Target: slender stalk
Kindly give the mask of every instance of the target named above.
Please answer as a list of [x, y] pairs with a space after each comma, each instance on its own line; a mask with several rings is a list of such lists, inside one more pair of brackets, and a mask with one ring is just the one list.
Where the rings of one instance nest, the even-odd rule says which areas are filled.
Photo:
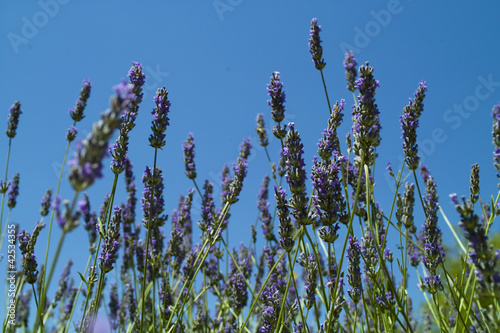
[[[11, 144], [12, 138], [9, 138], [8, 149], [6, 161], [5, 173], [4, 180], [7, 184], [8, 169], [10, 156], [11, 148]], [[5, 191], [2, 195], [2, 201], [0, 211], [0, 230], [2, 230], [4, 203], [6, 194]], [[3, 239], [3, 234], [2, 236], [2, 241]], [[0, 248], [1, 250], [1, 246], [0, 244]]]
[[[83, 280], [81, 280], [80, 283], [79, 287], [74, 300], [72, 309], [65, 328], [63, 332], [64, 333], [68, 331], [71, 321], [78, 299], [80, 293], [83, 285]], [[92, 255], [90, 255], [87, 262], [84, 272], [84, 276], [85, 275], [89, 267], [92, 257]]]
[[320, 70], [322, 81], [326, 97], [329, 110], [329, 114], [330, 114], [332, 110], [328, 95], [328, 94], [324, 77], [323, 70]]

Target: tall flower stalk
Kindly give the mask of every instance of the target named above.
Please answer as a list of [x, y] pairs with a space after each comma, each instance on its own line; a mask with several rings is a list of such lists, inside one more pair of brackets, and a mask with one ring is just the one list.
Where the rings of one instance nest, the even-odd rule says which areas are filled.
[[6, 229], [2, 228], [3, 222], [3, 212], [5, 199], [5, 195], [8, 189], [9, 185], [7, 180], [9, 163], [11, 150], [12, 140], [17, 134], [17, 129], [19, 122], [20, 115], [23, 113], [21, 109], [21, 105], [19, 101], [17, 101], [9, 108], [8, 122], [6, 134], [9, 139], [6, 161], [4, 180], [2, 181], [0, 178], [0, 191], [2, 194], [2, 201], [0, 211], [0, 230], [1, 234], [0, 245], [5, 235], [5, 230]]

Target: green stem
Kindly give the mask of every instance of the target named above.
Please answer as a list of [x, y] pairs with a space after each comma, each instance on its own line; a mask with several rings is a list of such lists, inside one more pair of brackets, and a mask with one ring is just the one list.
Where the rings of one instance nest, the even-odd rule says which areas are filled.
[[320, 70], [322, 81], [326, 97], [329, 110], [329, 115], [332, 111], [332, 110], [328, 95], [325, 81], [323, 73], [323, 70]]
[[[6, 163], [4, 180], [7, 185], [7, 183], [8, 169], [10, 156], [11, 148], [11, 144], [12, 138], [9, 138], [8, 150], [7, 154]], [[2, 230], [3, 220], [3, 214], [5, 197], [6, 193], [4, 192], [2, 196], [2, 202], [0, 212], [0, 230]], [[2, 235], [2, 239], [3, 241], [3, 237]], [[1, 250], [1, 245], [0, 248]]]
[[[64, 333], [65, 333], [68, 331], [71, 321], [78, 299], [80, 293], [83, 285], [83, 280], [81, 280], [80, 283], [78, 290], [75, 297], [69, 318], [68, 318], [66, 326], [63, 332]], [[92, 255], [90, 255], [87, 262], [84, 272], [84, 276], [85, 275], [89, 267], [92, 257]]]

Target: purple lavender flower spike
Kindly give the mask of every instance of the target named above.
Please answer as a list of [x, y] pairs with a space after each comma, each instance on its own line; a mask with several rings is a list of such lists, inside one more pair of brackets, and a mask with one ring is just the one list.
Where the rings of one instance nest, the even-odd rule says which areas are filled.
[[36, 257], [34, 253], [34, 248], [38, 237], [41, 230], [45, 225], [44, 223], [37, 223], [34, 230], [32, 236], [24, 230], [18, 233], [17, 238], [19, 242], [19, 248], [23, 257], [22, 262], [23, 271], [26, 278], [26, 282], [30, 284], [34, 284], [37, 280], [38, 274]]
[[267, 131], [265, 127], [264, 119], [264, 115], [261, 113], [257, 115], [256, 122], [257, 122], [256, 131], [259, 137], [259, 142], [260, 146], [265, 147], [269, 144], [269, 141], [267, 137]]
[[[133, 61], [133, 65], [130, 69], [128, 73], [129, 81], [133, 86], [132, 91], [136, 96], [137, 98], [135, 99], [133, 108], [136, 108], [142, 101], [143, 97], [142, 88], [145, 83], [146, 76], [143, 72], [143, 67], [141, 63]], [[137, 114], [137, 109], [133, 111]]]
[[237, 160], [237, 164], [233, 164], [234, 179], [230, 182], [229, 187], [229, 192], [225, 199], [229, 204], [233, 204], [239, 201], [238, 197], [243, 187], [243, 182], [247, 174], [247, 170], [248, 166], [247, 159], [250, 154], [250, 150], [252, 146], [249, 138], [245, 138], [243, 142], [240, 147], [240, 154]]
[[313, 223], [315, 217], [313, 212], [308, 212], [307, 206], [308, 200], [305, 188], [305, 184], [306, 176], [305, 165], [303, 157], [303, 145], [301, 141], [299, 132], [295, 130], [295, 126], [294, 123], [289, 123], [288, 126], [289, 130], [284, 141], [284, 147], [281, 153], [284, 157], [286, 162], [286, 180], [292, 193], [289, 203], [293, 209], [292, 214], [300, 225], [308, 225]]
[[96, 179], [102, 177], [102, 160], [106, 153], [109, 141], [115, 129], [119, 129], [121, 121], [120, 116], [123, 112], [128, 112], [132, 101], [135, 97], [130, 90], [132, 86], [123, 82], [115, 87], [116, 94], [111, 101], [111, 108], [102, 114], [100, 121], [94, 123], [92, 131], [82, 142], [79, 146], [74, 156], [73, 160], [68, 163], [71, 167], [69, 176], [69, 180], [74, 189], [78, 191], [84, 190], [93, 184]]
[[8, 197], [7, 206], [12, 209], [16, 206], [17, 202], [17, 198], [19, 194], [19, 190], [20, 174], [16, 173], [13, 177], [10, 187], [7, 193]]
[[427, 180], [431, 175], [426, 165], [425, 164], [421, 164], [420, 167], [420, 174], [424, 181], [425, 182], [427, 182]]
[[321, 26], [317, 26], [317, 18], [313, 18], [311, 21], [310, 33], [309, 48], [310, 52], [312, 56], [312, 60], [315, 65], [315, 68], [321, 71], [325, 66], [326, 64], [324, 60], [322, 55], [323, 51], [321, 44], [322, 42], [318, 33], [321, 32]]
[[269, 333], [274, 332], [275, 327], [278, 319], [281, 305], [280, 304], [282, 297], [278, 289], [277, 283], [273, 283], [272, 285], [266, 287], [261, 295], [261, 300], [263, 305], [262, 309], [262, 313], [263, 325], [259, 329], [258, 333]]
[[352, 116], [353, 122], [351, 132], [354, 138], [353, 149], [354, 153], [359, 157], [358, 160], [363, 159], [364, 164], [373, 165], [376, 158], [374, 148], [378, 146], [381, 140], [380, 133], [381, 128], [377, 104], [375, 104], [375, 90], [379, 86], [379, 82], [373, 78], [373, 67], [370, 67], [368, 62], [359, 67], [360, 78], [356, 82], [356, 87], [359, 91], [358, 101], [358, 105], [353, 108]]
[[438, 266], [444, 262], [445, 253], [441, 244], [442, 233], [437, 223], [438, 219], [437, 213], [438, 207], [438, 197], [436, 188], [436, 184], [432, 176], [428, 176], [426, 183], [426, 191], [423, 197], [424, 207], [426, 214], [426, 220], [422, 230], [424, 238], [424, 245], [423, 243], [424, 252], [422, 260], [430, 275], [428, 280], [424, 285], [427, 291], [431, 293], [444, 290], [442, 284], [437, 284], [438, 276], [436, 271]]
[[80, 95], [76, 103], [75, 107], [69, 109], [69, 113], [71, 117], [75, 122], [75, 123], [80, 121], [85, 117], [84, 114], [84, 110], [87, 104], [87, 101], [90, 96], [91, 88], [92, 84], [91, 83], [88, 79], [84, 79], [83, 82], [81, 90]]
[[6, 132], [6, 135], [11, 139], [15, 137], [20, 115], [24, 112], [20, 109], [21, 105], [19, 101], [16, 101], [9, 109], [10, 113], [8, 116], [8, 124]]
[[268, 104], [272, 110], [271, 112], [272, 118], [278, 124], [273, 127], [272, 131], [275, 136], [276, 137], [281, 140], [286, 136], [286, 126], [281, 127], [281, 123], [284, 119], [285, 115], [285, 108], [284, 104], [286, 99], [286, 95], [283, 89], [283, 84], [280, 80], [280, 73], [276, 71], [277, 72], [273, 72], [271, 77], [270, 82], [267, 86], [268, 95], [272, 98], [268, 100]]
[[40, 214], [43, 216], [47, 216], [49, 212], [51, 203], [52, 190], [48, 188], [41, 202]]
[[360, 299], [362, 295], [361, 275], [360, 264], [361, 249], [358, 241], [356, 236], [349, 236], [348, 240], [349, 243], [346, 256], [348, 259], [349, 265], [347, 269], [348, 271], [348, 281], [352, 288], [348, 290], [348, 293], [354, 303], [357, 303]]
[[138, 113], [139, 105], [143, 98], [142, 87], [145, 81], [145, 76], [142, 71], [142, 64], [133, 61], [133, 66], [130, 70], [128, 75], [130, 79], [129, 84], [131, 92], [135, 96], [131, 100], [129, 109], [124, 111], [121, 116], [121, 123], [118, 137], [116, 141], [112, 146], [110, 150], [110, 153], [113, 158], [111, 164], [111, 169], [114, 174], [117, 175], [124, 171], [124, 160], [127, 155], [130, 131], [135, 127], [135, 123]]
[[345, 55], [345, 58], [343, 64], [346, 71], [347, 89], [350, 91], [354, 92], [355, 88], [355, 82], [357, 74], [356, 68], [357, 64], [357, 62], [352, 51], [348, 50]]
[[149, 227], [156, 228], [163, 226], [169, 215], [163, 214], [164, 208], [164, 201], [163, 192], [164, 188], [163, 181], [163, 177], [161, 169], [158, 166], [154, 171], [148, 167], [146, 167], [143, 177], [143, 182], [145, 187], [142, 200], [143, 216], [143, 225], [147, 230]]
[[168, 92], [165, 87], [158, 89], [154, 98], [156, 106], [152, 112], [153, 116], [153, 119], [151, 128], [153, 133], [150, 135], [149, 140], [151, 146], [156, 149], [161, 148], [165, 145], [165, 134], [166, 129], [169, 124], [169, 119], [168, 115], [171, 104], [168, 100]]
[[212, 225], [214, 221], [214, 217], [212, 212], [215, 208], [213, 200], [213, 186], [211, 182], [206, 178], [204, 186], [204, 193], [202, 201], [201, 214], [202, 220], [197, 224], [203, 232], [206, 232], [211, 225]]
[[479, 200], [479, 194], [480, 190], [479, 183], [479, 164], [475, 164], [471, 166], [470, 187], [470, 193], [469, 197], [473, 205], [474, 204]]
[[403, 195], [401, 202], [401, 221], [410, 232], [413, 233], [417, 230], [414, 224], [413, 209], [415, 201], [414, 194], [414, 189], [415, 185], [407, 183], [405, 185], [405, 191]]
[[[492, 132], [493, 138], [493, 143], [495, 147], [493, 162], [494, 160], [494, 165], [498, 173], [497, 172], [497, 176], [500, 180], [500, 102], [494, 106], [492, 110], [493, 124], [493, 128]], [[500, 187], [500, 181], [498, 186]]]
[[120, 225], [122, 221], [121, 208], [115, 206], [113, 215], [110, 221], [108, 230], [105, 231], [105, 235], [103, 241], [102, 247], [102, 251], [99, 257], [99, 266], [103, 273], [107, 273], [111, 271], [114, 267], [115, 262], [117, 257], [117, 252], [119, 248], [120, 244]]
[[70, 128], [68, 128], [66, 138], [68, 142], [72, 142], [75, 139], [78, 132], [77, 128], [74, 126], [70, 126]]
[[182, 147], [184, 152], [184, 156], [185, 172], [188, 178], [191, 179], [195, 179], [197, 175], [196, 171], [196, 167], [194, 161], [195, 154], [194, 150], [195, 146], [194, 138], [192, 133], [189, 133], [189, 135], [186, 141], [184, 141]]
[[403, 142], [403, 149], [405, 153], [406, 163], [410, 170], [415, 171], [418, 167], [420, 159], [418, 155], [417, 135], [416, 131], [419, 125], [419, 119], [424, 106], [423, 101], [427, 87], [425, 81], [421, 81], [417, 90], [414, 95], [415, 95], [414, 101], [410, 99], [409, 104], [404, 106], [403, 114], [400, 118]]
[[116, 282], [111, 284], [110, 296], [108, 305], [109, 309], [109, 314], [111, 329], [115, 331], [118, 327], [118, 314], [120, 306], [120, 304], [118, 298], [118, 290]]
[[315, 305], [316, 298], [315, 296], [317, 283], [318, 271], [322, 268], [318, 268], [314, 253], [310, 253], [307, 257], [303, 251], [297, 261], [304, 269], [305, 277], [306, 282], [304, 287], [305, 291], [304, 299], [305, 307], [308, 309]]
[[277, 241], [273, 232], [273, 224], [272, 217], [269, 211], [268, 193], [268, 189], [270, 178], [266, 175], [263, 180], [260, 190], [259, 190], [257, 206], [259, 211], [259, 218], [262, 222], [262, 228], [263, 234], [265, 239], [269, 241]]
[[71, 268], [73, 264], [74, 263], [70, 260], [69, 260], [66, 265], [66, 266], [61, 275], [61, 277], [59, 281], [59, 286], [57, 290], [52, 304], [54, 308], [61, 299], [67, 292], [68, 288], [68, 281]]
[[493, 295], [500, 295], [500, 273], [497, 268], [497, 264], [500, 258], [500, 250], [496, 249], [488, 243], [487, 227], [486, 226], [489, 220], [489, 214], [488, 209], [484, 209], [485, 213], [480, 220], [478, 215], [474, 214], [474, 206], [471, 200], [466, 200], [463, 196], [460, 204], [455, 193], [453, 194], [452, 200], [461, 219], [459, 225], [464, 231], [465, 238], [468, 240], [469, 254], [469, 261], [473, 264], [475, 268], [474, 272], [477, 278], [476, 283], [476, 291], [481, 299], [482, 306], [489, 306], [495, 304], [496, 301]]
[[84, 228], [88, 233], [90, 249], [91, 253], [94, 253], [95, 251], [97, 236], [97, 217], [96, 213], [92, 213], [90, 210], [90, 202], [87, 194], [84, 192], [84, 198], [79, 202], [78, 207], [78, 213], [83, 219], [84, 224]]
[[289, 216], [289, 211], [286, 200], [286, 194], [285, 190], [280, 187], [279, 189], [275, 186], [274, 186], [277, 214], [279, 221], [279, 230], [278, 232], [281, 237], [279, 241], [281, 246], [285, 251], [290, 252], [293, 248], [294, 244], [293, 235], [293, 225], [290, 217]]

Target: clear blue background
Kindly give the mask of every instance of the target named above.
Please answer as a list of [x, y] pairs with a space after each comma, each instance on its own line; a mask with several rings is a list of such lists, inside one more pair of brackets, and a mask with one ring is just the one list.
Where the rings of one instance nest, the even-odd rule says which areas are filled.
[[[305, 158], [308, 170], [316, 153], [316, 143], [327, 123], [328, 111], [319, 72], [314, 68], [308, 49], [310, 19], [316, 16], [323, 30], [321, 34], [327, 66], [324, 71], [331, 101], [347, 99], [346, 116], [339, 132], [344, 149], [344, 135], [351, 128], [350, 107], [353, 102], [352, 94], [345, 88], [343, 61], [345, 48], [354, 48], [358, 64], [369, 60], [380, 83], [376, 96], [383, 128], [376, 175], [376, 195], [388, 214], [394, 186], [384, 169], [389, 161], [396, 171], [402, 157], [399, 116], [421, 79], [426, 80], [429, 88], [418, 132], [423, 160], [436, 178], [442, 206], [454, 223], [459, 222], [448, 197], [449, 192], [468, 196], [470, 164], [480, 163], [482, 200], [497, 192], [497, 181], [492, 163], [491, 109], [500, 99], [498, 2], [452, 2], [386, 1], [326, 2], [220, 0], [216, 1], [145, 1], [141, 2], [19, 1], [0, 2], [0, 74], [1, 131], [6, 129], [8, 109], [15, 100], [21, 101], [23, 112], [11, 156], [8, 179], [16, 172], [21, 172], [20, 196], [10, 218], [31, 232], [39, 216], [39, 203], [47, 188], [55, 188], [65, 147], [65, 131], [72, 123], [67, 110], [76, 103], [83, 78], [89, 78], [93, 85], [84, 120], [78, 124], [80, 140], [89, 133], [92, 124], [108, 106], [113, 85], [125, 78], [133, 60], [141, 62], [145, 67], [146, 87], [136, 127], [131, 134], [130, 155], [141, 192], [140, 178], [145, 166], [153, 163], [153, 149], [148, 146], [154, 92], [158, 87], [166, 86], [172, 104], [166, 145], [158, 159], [164, 174], [166, 207], [169, 213], [176, 207], [178, 195], [194, 185], [184, 175], [181, 145], [190, 131], [194, 133], [199, 185], [207, 178], [218, 185], [224, 162], [235, 162], [243, 137], [250, 136], [255, 147], [249, 160], [249, 170], [240, 202], [231, 209], [230, 236], [232, 246], [249, 241], [250, 227], [257, 217], [256, 198], [263, 176], [271, 170], [254, 130], [256, 113], [264, 113], [268, 131], [273, 126], [267, 101], [266, 85], [273, 71], [280, 71], [287, 96], [286, 120], [295, 122], [305, 145]], [[68, 257], [75, 258], [74, 272], [83, 270], [87, 257], [87, 237], [81, 228], [67, 235], [56, 279]], [[93, 209], [97, 209], [113, 183], [111, 173], [106, 166], [106, 176], [89, 189]], [[4, 166], [8, 141], [6, 135], [0, 135], [0, 165]], [[279, 143], [272, 137], [269, 149], [274, 162], [278, 160]], [[42, 261], [48, 228], [43, 232], [36, 250]], [[73, 193], [65, 177], [60, 193], [63, 198], [71, 198]], [[193, 222], [197, 221], [200, 201], [196, 198]], [[54, 248], [60, 233], [56, 224], [52, 240]], [[463, 115], [452, 111], [465, 104]], [[445, 230], [445, 242], [452, 244], [453, 240]], [[390, 239], [388, 245], [395, 249], [398, 241]], [[419, 229], [423, 221], [421, 214], [416, 220]], [[124, 199], [121, 182], [119, 201]], [[440, 218], [443, 231], [448, 228]], [[485, 87], [484, 80], [494, 82]], [[216, 197], [221, 192], [216, 184]], [[432, 133], [440, 132], [437, 140]]]

